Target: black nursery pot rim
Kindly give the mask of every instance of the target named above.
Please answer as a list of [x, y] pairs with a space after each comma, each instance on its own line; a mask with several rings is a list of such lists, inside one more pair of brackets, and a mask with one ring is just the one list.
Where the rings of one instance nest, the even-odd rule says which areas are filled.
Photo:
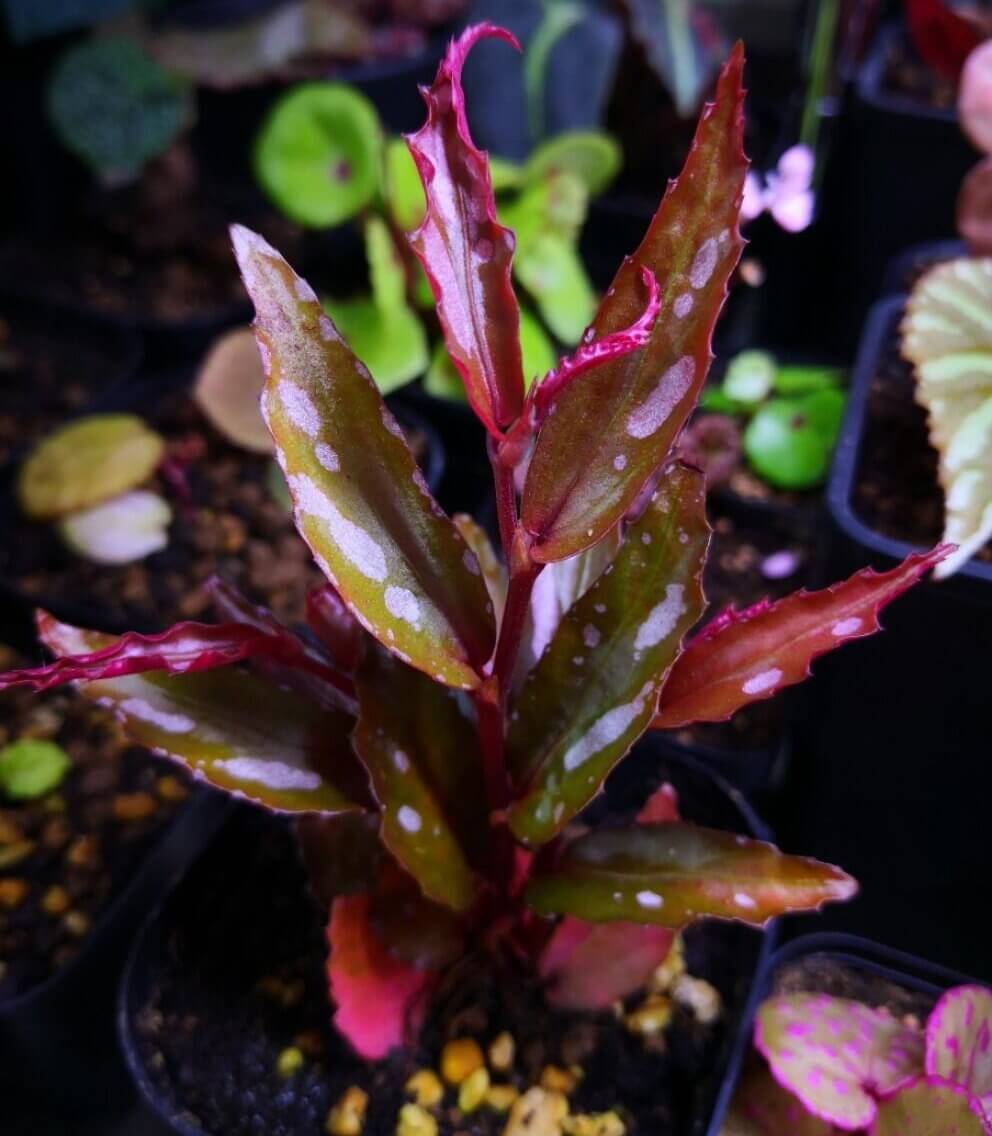
[[943, 966], [865, 938], [842, 932], [820, 932], [800, 936], [767, 954], [761, 962], [746, 1008], [742, 1014], [724, 1080], [719, 1091], [711, 1122], [704, 1136], [721, 1136], [723, 1123], [752, 1044], [754, 1018], [759, 1007], [768, 994], [774, 975], [785, 966], [799, 959], [813, 955], [824, 954], [847, 966], [868, 971], [907, 989], [936, 997], [953, 986], [969, 984], [989, 985]]
[[[908, 298], [904, 293], [880, 300], [870, 309], [851, 377], [848, 403], [836, 448], [827, 491], [827, 504], [832, 520], [849, 540], [888, 562], [891, 567], [911, 554], [928, 551], [925, 547], [879, 533], [868, 525], [855, 511], [852, 501], [858, 470], [868, 410], [868, 398], [876, 363], [888, 338], [896, 328]], [[992, 598], [992, 564], [971, 558], [953, 577], [934, 586], [954, 592], [966, 592], [987, 602]]]
[[909, 118], [919, 118], [941, 123], [955, 124], [957, 120], [956, 109], [934, 107], [920, 99], [907, 95], [886, 92], [883, 87], [884, 74], [889, 48], [908, 33], [901, 22], [893, 22], [880, 27], [870, 50], [859, 71], [856, 86], [858, 98], [864, 103], [882, 112]]
[[[157, 960], [160, 944], [159, 925], [172, 891], [182, 885], [182, 879], [176, 879], [170, 893], [163, 893], [156, 908], [149, 913], [133, 941], [123, 969], [117, 998], [116, 1029], [119, 1046], [126, 1068], [142, 1104], [174, 1136], [205, 1136], [204, 1129], [198, 1125], [187, 1123], [164, 1099], [143, 1060], [136, 1041], [133, 1023], [141, 1006], [141, 986], [148, 970]], [[743, 793], [697, 758], [684, 753], [666, 753], [664, 758], [684, 768], [692, 775], [708, 782], [729, 801], [739, 814], [742, 824], [755, 839], [770, 842], [773, 838], [772, 831]], [[757, 950], [750, 994], [741, 1003], [740, 1013], [745, 1016], [751, 1014], [755, 985], [766, 971], [778, 938], [778, 922], [772, 919], [764, 928], [754, 928], [761, 937]], [[722, 1099], [723, 1087], [731, 1070], [738, 1041], [734, 1033], [718, 1060], [728, 1062], [717, 1098]], [[704, 1129], [705, 1119], [693, 1126], [693, 1136], [720, 1136], [710, 1127]]]
[[14, 1021], [28, 1013], [37, 1013], [44, 1003], [54, 1002], [75, 980], [79, 971], [102, 950], [104, 943], [122, 923], [142, 910], [157, 904], [181, 876], [186, 867], [199, 853], [230, 811], [230, 803], [216, 792], [192, 782], [190, 797], [147, 849], [137, 869], [98, 914], [95, 925], [70, 963], [39, 983], [0, 1003], [0, 1022]]

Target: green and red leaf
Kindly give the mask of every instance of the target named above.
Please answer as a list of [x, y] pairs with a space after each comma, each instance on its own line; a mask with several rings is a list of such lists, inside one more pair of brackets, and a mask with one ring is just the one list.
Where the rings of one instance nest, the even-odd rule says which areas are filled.
[[811, 859], [785, 855], [771, 845], [726, 832], [675, 823], [605, 828], [585, 833], [566, 845], [553, 865], [533, 876], [526, 890], [526, 900], [540, 915], [571, 914], [592, 922], [632, 921], [677, 929], [700, 917], [711, 916], [761, 925], [785, 912], [814, 909], [826, 902], [847, 899], [857, 891], [853, 880], [840, 870]]
[[298, 528], [325, 574], [360, 622], [392, 652], [447, 684], [471, 689], [479, 684], [478, 671], [491, 654], [495, 624], [485, 587], [462, 537], [433, 498], [400, 429], [365, 368], [349, 350], [309, 287], [263, 239], [236, 225], [232, 233], [242, 275], [256, 308], [255, 330], [267, 374], [262, 406], [295, 506]]
[[[352, 751], [349, 737], [353, 719], [340, 710], [324, 707], [238, 669], [228, 668], [189, 674], [129, 674], [84, 681], [81, 693], [108, 707], [122, 723], [127, 734], [136, 743], [179, 761], [211, 785], [273, 810], [332, 814], [362, 810], [371, 806], [366, 777]], [[43, 641], [57, 656], [87, 654], [113, 646], [113, 637], [72, 627], [49, 618], [39, 625]]]
[[35, 615], [39, 636], [46, 644], [93, 643], [95, 647], [82, 646], [76, 654], [54, 647], [58, 656], [51, 664], [6, 672], [0, 676], [0, 689], [21, 685], [29, 686], [38, 693], [66, 683], [116, 677], [157, 671], [173, 675], [183, 675], [228, 666], [247, 659], [264, 658], [307, 673], [325, 683], [338, 684], [341, 678], [294, 635], [273, 620], [269, 625], [234, 622], [213, 625], [190, 622], [178, 623], [164, 632], [146, 636], [132, 631], [116, 638], [66, 625], [41, 609]]
[[363, 630], [331, 583], [312, 590], [308, 595], [306, 603], [307, 624], [329, 655], [342, 670], [351, 673], [358, 664], [364, 635]]
[[327, 969], [331, 997], [336, 1006], [334, 1020], [337, 1027], [359, 1055], [368, 1060], [380, 1060], [417, 1031], [423, 1019], [425, 991], [433, 981], [434, 975], [391, 956], [371, 925], [369, 896], [338, 897], [333, 901], [327, 935], [330, 952]]
[[484, 777], [474, 723], [458, 695], [383, 652], [370, 649], [356, 675], [360, 711], [353, 744], [371, 776], [374, 793], [382, 809], [382, 841], [429, 898], [461, 912], [471, 908], [483, 887], [472, 866], [485, 855], [489, 826]]
[[473, 145], [467, 122], [460, 75], [467, 53], [481, 38], [494, 37], [520, 49], [511, 33], [486, 22], [470, 26], [450, 45], [431, 88], [422, 90], [428, 109], [427, 122], [408, 142], [426, 194], [427, 210], [421, 226], [410, 236], [410, 243], [425, 269], [434, 297], [448, 352], [462, 378], [470, 405], [488, 430], [495, 434], [518, 418], [523, 402], [524, 388], [519, 332], [519, 310], [511, 279], [511, 264], [515, 241], [511, 231], [498, 224], [487, 156]]
[[589, 334], [596, 341], [633, 324], [645, 308], [644, 270], [652, 272], [661, 285], [661, 309], [647, 345], [579, 376], [559, 393], [539, 435], [523, 493], [522, 522], [534, 539], [533, 554], [538, 561], [555, 561], [574, 554], [598, 541], [629, 509], [647, 481], [665, 461], [702, 388], [710, 362], [712, 332], [742, 247], [738, 223], [747, 163], [743, 153], [743, 51], [738, 47], [722, 70], [715, 103], [705, 108], [683, 173], [670, 187], [640, 247], [621, 267], [598, 312]]
[[807, 1112], [798, 1099], [777, 1083], [765, 1066], [756, 1064], [746, 1072], [738, 1085], [725, 1122], [721, 1130], [721, 1136], [811, 1136], [835, 1136], [840, 1130], [823, 1120]]
[[722, 721], [748, 703], [770, 697], [783, 688], [807, 678], [811, 663], [819, 656], [851, 640], [879, 631], [878, 613], [948, 555], [950, 546], [941, 546], [926, 554], [912, 554], [898, 567], [882, 574], [867, 568], [826, 589], [810, 593], [803, 590], [773, 603], [763, 601], [739, 613], [731, 609], [716, 618], [688, 644], [675, 664], [662, 691], [659, 712], [653, 724], [657, 728], [677, 727], [696, 721]]
[[609, 771], [637, 739], [654, 716], [659, 689], [686, 633], [704, 607], [700, 579], [709, 533], [705, 517], [705, 488], [701, 474], [676, 465], [667, 474], [639, 521], [630, 524], [614, 561], [565, 615], [543, 655], [523, 685], [513, 705], [507, 737], [507, 759], [516, 798], [510, 808], [509, 823], [515, 835], [530, 845], [550, 841], [594, 796]]

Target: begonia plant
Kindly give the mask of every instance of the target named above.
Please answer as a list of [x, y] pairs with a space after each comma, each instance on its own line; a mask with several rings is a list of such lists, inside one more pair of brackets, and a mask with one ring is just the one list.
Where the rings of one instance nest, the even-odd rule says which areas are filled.
[[738, 1089], [726, 1132], [738, 1121], [751, 1123], [757, 1136], [779, 1136], [787, 1118], [790, 1132], [809, 1133], [858, 1132], [878, 1136], [983, 1136], [992, 1131], [992, 990], [975, 984], [951, 988], [939, 1000], [925, 1023], [850, 999], [815, 993], [785, 994], [769, 998], [758, 1008], [753, 1041], [768, 1067], [753, 1070]]
[[297, 815], [316, 889], [328, 901], [328, 975], [336, 1025], [362, 1056], [378, 1059], [413, 1034], [444, 968], [471, 946], [511, 952], [550, 980], [569, 1006], [603, 1006], [637, 988], [668, 954], [674, 931], [705, 915], [753, 924], [851, 896], [856, 885], [843, 871], [752, 839], [683, 822], [663, 789], [633, 822], [588, 829], [582, 815], [612, 769], [647, 729], [720, 719], [805, 677], [818, 654], [878, 629], [877, 612], [946, 555], [942, 547], [879, 575], [867, 569], [826, 590], [722, 615], [691, 635], [706, 607], [701, 583], [709, 536], [702, 476], [671, 456], [707, 375], [712, 331], [742, 246], [737, 227], [744, 181], [742, 51], [738, 46], [722, 70], [715, 103], [705, 108], [682, 176], [672, 183], [638, 250], [624, 261], [577, 350], [525, 393], [517, 301], [510, 276], [515, 237], [497, 221], [487, 158], [471, 141], [459, 78], [466, 53], [483, 36], [515, 42], [507, 31], [482, 23], [453, 41], [426, 98], [428, 121], [409, 141], [428, 207], [412, 242], [431, 286], [448, 351], [489, 438], [502, 558], [470, 518], [449, 518], [434, 500], [381, 394], [305, 281], [260, 236], [235, 226], [234, 248], [256, 311], [255, 332], [266, 375], [261, 405], [294, 503], [298, 528], [328, 579], [310, 602], [310, 635], [300, 637], [217, 581], [213, 589], [222, 624], [182, 623], [158, 635], [110, 637], [38, 614], [39, 632], [57, 661], [0, 678], [41, 690], [70, 680], [115, 711], [134, 740], [184, 763], [206, 782], [264, 808]]

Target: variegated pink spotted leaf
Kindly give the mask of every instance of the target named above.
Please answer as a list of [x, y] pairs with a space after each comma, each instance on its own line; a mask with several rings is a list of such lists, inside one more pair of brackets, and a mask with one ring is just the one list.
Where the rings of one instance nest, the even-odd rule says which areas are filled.
[[979, 1100], [988, 1123], [992, 1126], [992, 990], [984, 986], [966, 985], [948, 990], [938, 1002], [928, 1020], [926, 1030], [926, 1073], [932, 1076], [938, 1076], [963, 1086]]
[[355, 358], [321, 307], [312, 290], [262, 238], [237, 225], [231, 230], [242, 276], [256, 308], [255, 331], [267, 374], [262, 406], [295, 507], [297, 526], [327, 577], [358, 619], [388, 649], [445, 684], [471, 689], [479, 684], [479, 671], [491, 653], [495, 632], [491, 607], [474, 555], [432, 496], [401, 431], [364, 366]]
[[712, 916], [760, 925], [788, 911], [816, 909], [825, 902], [848, 899], [857, 891], [854, 881], [840, 870], [814, 860], [786, 855], [771, 845], [726, 832], [681, 823], [651, 824], [591, 830], [568, 843], [550, 864], [537, 866], [524, 895], [529, 905], [541, 915], [571, 914], [592, 922], [630, 921], [677, 929], [700, 917]]
[[736, 1089], [733, 1100], [719, 1136], [835, 1136], [840, 1130], [820, 1118], [809, 1113], [795, 1096], [778, 1084], [765, 1065], [757, 1064], [743, 1076]]
[[743, 52], [738, 46], [721, 73], [715, 103], [705, 108], [682, 175], [670, 187], [638, 251], [624, 261], [603, 301], [588, 335], [595, 341], [634, 323], [646, 306], [642, 270], [650, 270], [661, 284], [661, 309], [646, 346], [600, 366], [568, 383], [560, 392], [540, 432], [528, 472], [522, 500], [522, 523], [533, 539], [532, 555], [541, 562], [561, 560], [595, 544], [622, 518], [666, 458], [696, 402], [710, 364], [712, 332], [742, 247], [738, 222], [747, 162], [743, 153]]
[[515, 794], [509, 813], [510, 828], [519, 839], [533, 846], [551, 840], [598, 791], [607, 774], [642, 733], [654, 716], [659, 688], [681, 645], [682, 638], [704, 607], [700, 578], [710, 531], [705, 518], [705, 489], [702, 474], [676, 465], [667, 474], [641, 518], [629, 526], [617, 556], [591, 588], [570, 608], [512, 704], [507, 739], [507, 760]]
[[360, 1056], [368, 1060], [381, 1060], [393, 1049], [402, 1045], [419, 1030], [425, 1007], [424, 993], [436, 978], [433, 973], [402, 961], [389, 954], [374, 929], [370, 917], [370, 898], [366, 895], [334, 898], [327, 930], [330, 952], [327, 967], [330, 994], [335, 1006], [334, 1023]]
[[[625, 922], [594, 924], [567, 915], [559, 922], [543, 950], [538, 962], [538, 974], [550, 983], [545, 994], [550, 1004], [561, 1009], [604, 1009], [642, 987], [668, 955], [676, 934], [668, 928]], [[679, 820], [676, 792], [670, 784], [664, 784], [652, 795], [638, 814], [639, 824]]]
[[963, 1087], [938, 1077], [920, 1077], [904, 1087], [878, 1105], [877, 1119], [870, 1131], [871, 1136], [988, 1136], [992, 1129], [983, 1121], [979, 1101]]
[[356, 749], [371, 776], [374, 793], [382, 809], [382, 841], [403, 867], [413, 876], [427, 897], [461, 912], [471, 908], [482, 887], [472, 865], [484, 858], [489, 827], [485, 782], [475, 726], [455, 693], [381, 651], [369, 650], [356, 675], [360, 712], [353, 740]]
[[25, 685], [38, 693], [69, 682], [85, 682], [156, 671], [172, 675], [183, 675], [228, 666], [247, 659], [261, 656], [310, 674], [325, 683], [337, 685], [341, 678], [323, 661], [308, 651], [298, 638], [276, 622], [264, 627], [235, 622], [214, 625], [189, 622], [179, 623], [161, 633], [145, 636], [132, 631], [120, 636], [109, 636], [64, 624], [42, 609], [35, 615], [39, 636], [45, 644], [94, 643], [94, 647], [81, 646], [77, 653], [53, 647], [59, 657], [44, 666], [8, 671], [0, 676], [0, 689]]
[[900, 566], [883, 574], [866, 567], [844, 581], [817, 592], [800, 591], [771, 604], [765, 600], [742, 612], [725, 612], [694, 637], [680, 656], [662, 690], [659, 712], [653, 723], [656, 728], [672, 728], [699, 721], [723, 721], [746, 704], [766, 698], [807, 677], [814, 659], [850, 640], [865, 637], [880, 629], [878, 613], [948, 555], [952, 547], [943, 545], [923, 554], [911, 554]]
[[852, 1000], [821, 994], [797, 994], [770, 998], [761, 1005], [755, 1020], [754, 1044], [768, 1062], [777, 1081], [801, 1100], [806, 1110], [848, 1132], [869, 1127], [875, 1121], [878, 1097], [895, 1091], [919, 1076], [923, 1069], [924, 1039], [922, 1030], [886, 1012]]
[[[84, 680], [81, 693], [111, 709], [132, 741], [176, 760], [215, 787], [276, 811], [336, 814], [372, 808], [366, 777], [353, 752], [349, 738], [354, 718], [339, 709], [325, 707], [232, 666], [200, 673], [134, 673]], [[113, 637], [72, 627], [49, 617], [38, 624], [43, 643], [58, 656], [88, 655], [113, 646]]]
[[470, 405], [488, 430], [495, 434], [518, 418], [523, 404], [524, 386], [519, 334], [520, 312], [511, 281], [511, 263], [515, 241], [511, 231], [498, 224], [487, 156], [473, 145], [467, 122], [460, 74], [468, 52], [481, 38], [494, 37], [520, 49], [511, 33], [486, 22], [470, 26], [450, 45], [431, 89], [421, 89], [429, 111], [425, 125], [407, 140], [424, 188], [428, 208], [421, 225], [409, 239], [428, 276], [449, 355], [462, 378]]

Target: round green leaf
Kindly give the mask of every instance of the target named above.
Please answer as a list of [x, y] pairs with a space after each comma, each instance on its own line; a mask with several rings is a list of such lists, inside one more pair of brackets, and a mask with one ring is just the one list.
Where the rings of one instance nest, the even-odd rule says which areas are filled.
[[388, 141], [384, 152], [385, 180], [385, 195], [392, 218], [403, 231], [408, 232], [420, 225], [426, 209], [426, 203], [420, 176], [406, 142], [401, 138], [393, 138]]
[[531, 294], [545, 323], [558, 340], [569, 345], [577, 344], [595, 314], [596, 298], [577, 250], [572, 244], [552, 233], [545, 233], [519, 254], [513, 266], [520, 280]]
[[540, 145], [533, 151], [524, 168], [524, 181], [531, 182], [539, 180], [551, 173], [566, 171], [581, 179], [591, 196], [602, 193], [618, 174], [622, 164], [622, 152], [618, 143], [608, 134], [598, 131], [570, 131], [559, 135]]
[[808, 489], [822, 483], [827, 473], [844, 406], [844, 396], [839, 390], [825, 390], [797, 398], [776, 398], [760, 407], [749, 424], [744, 436], [744, 449], [749, 462], [758, 474], [774, 486], [785, 489]]
[[160, 66], [138, 44], [123, 38], [99, 37], [74, 46], [62, 56], [53, 72], [48, 91], [47, 107], [50, 120], [64, 145], [98, 172], [111, 177], [135, 178], [147, 162], [165, 152], [192, 118], [189, 91], [183, 81]]
[[520, 312], [520, 338], [524, 377], [527, 388], [535, 381], [542, 378], [557, 365], [557, 355], [553, 344], [540, 322], [531, 312], [522, 308]]
[[324, 301], [323, 306], [353, 353], [364, 362], [382, 393], [388, 393], [424, 373], [429, 361], [427, 337], [419, 318], [405, 306], [385, 313], [369, 298], [349, 301]]
[[523, 184], [524, 176], [524, 171], [522, 167], [508, 160], [494, 155], [489, 156], [490, 175], [494, 192], [498, 193], [517, 188]]
[[20, 505], [26, 515], [34, 519], [54, 519], [101, 503], [139, 486], [150, 477], [161, 460], [165, 447], [164, 441], [137, 416], [129, 414], [90, 415], [70, 423], [42, 440], [25, 461], [21, 469], [17, 488]]
[[730, 361], [722, 385], [723, 393], [730, 399], [738, 403], [756, 404], [764, 400], [770, 393], [774, 385], [776, 376], [776, 361], [770, 353], [758, 350], [742, 351]]
[[276, 104], [260, 131], [255, 147], [255, 171], [260, 184], [273, 201], [293, 221], [315, 228], [329, 228], [352, 218], [373, 199], [378, 187], [382, 140], [380, 123], [374, 105], [359, 92], [339, 83], [308, 83], [293, 89]]
[[839, 368], [823, 366], [787, 365], [779, 367], [775, 377], [775, 390], [781, 395], [799, 395], [821, 390], [838, 388], [841, 384], [843, 371]]
[[61, 747], [52, 741], [40, 739], [22, 739], [5, 746], [0, 752], [0, 791], [11, 800], [26, 800], [38, 798], [52, 791], [60, 784], [71, 765], [70, 757]]

